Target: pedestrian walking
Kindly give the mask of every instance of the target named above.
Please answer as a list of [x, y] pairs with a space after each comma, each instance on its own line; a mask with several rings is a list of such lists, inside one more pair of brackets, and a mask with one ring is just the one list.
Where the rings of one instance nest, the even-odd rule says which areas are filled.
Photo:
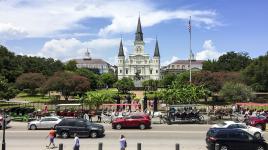
[[83, 117], [85, 120], [89, 121], [89, 116], [86, 112]]
[[124, 135], [121, 135], [120, 140], [120, 150], [125, 150], [127, 146], [127, 143]]
[[49, 138], [49, 145], [45, 147], [50, 148], [52, 143], [53, 147], [51, 147], [52, 148], [55, 148], [56, 147], [54, 141], [54, 140], [56, 136], [56, 132], [53, 127], [52, 129], [51, 127], [51, 131], [50, 129], [48, 136], [46, 138], [50, 137]]
[[73, 150], [79, 150], [80, 146], [79, 138], [76, 132], [74, 135], [74, 143]]

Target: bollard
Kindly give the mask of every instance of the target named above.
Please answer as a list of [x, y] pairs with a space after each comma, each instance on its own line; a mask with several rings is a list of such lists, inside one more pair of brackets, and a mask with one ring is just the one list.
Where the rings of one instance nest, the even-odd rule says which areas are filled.
[[63, 150], [63, 144], [61, 142], [59, 145], [59, 150]]
[[176, 144], [175, 148], [176, 146], [176, 150], [180, 150], [180, 145], [178, 144]]
[[141, 143], [137, 143], [137, 150], [141, 150]]
[[98, 146], [98, 150], [102, 150], [103, 146], [103, 143], [101, 141]]
[[220, 150], [220, 144], [219, 143], [215, 143], [215, 150]]

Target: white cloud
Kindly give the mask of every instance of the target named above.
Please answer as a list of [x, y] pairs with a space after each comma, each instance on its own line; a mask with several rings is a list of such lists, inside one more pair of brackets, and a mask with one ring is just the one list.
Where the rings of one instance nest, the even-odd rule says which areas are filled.
[[70, 39], [54, 39], [46, 42], [41, 50], [37, 55], [39, 56], [46, 57], [50, 57], [66, 61], [70, 59], [79, 58], [83, 58], [87, 48], [88, 48], [93, 58], [98, 58], [109, 57], [109, 54], [114, 53], [110, 51], [118, 47], [120, 39], [96, 39], [88, 41], [83, 42], [77, 39], [73, 38], [68, 38]]
[[21, 28], [20, 28], [9, 23], [1, 23], [0, 21], [0, 39], [8, 39], [19, 38], [27, 35], [26, 31]]
[[137, 1], [127, 0], [123, 1], [115, 0], [77, 0], [73, 1], [69, 0], [63, 0], [59, 1], [51, 0], [41, 0], [37, 1], [29, 0], [10, 0], [6, 1], [0, 1], [0, 22], [5, 24], [8, 23], [15, 24], [17, 29], [23, 29], [28, 37], [45, 37], [58, 34], [62, 34], [62, 31], [78, 29], [85, 27], [79, 21], [92, 18], [103, 18], [111, 20], [112, 22], [99, 30], [98, 34], [104, 36], [111, 33], [125, 33], [134, 31], [137, 23], [138, 12], [141, 11], [142, 27], [149, 27], [164, 21], [174, 19], [187, 20], [191, 14], [194, 24], [201, 24], [205, 27], [210, 27], [220, 24], [215, 20], [216, 14], [214, 11], [206, 10], [185, 10], [180, 9], [167, 11], [155, 7], [147, 1]]
[[201, 51], [196, 54], [196, 59], [199, 60], [218, 59], [223, 53], [224, 55], [224, 53], [217, 51], [214, 45], [213, 44], [212, 40], [206, 40], [203, 45], [203, 50]]
[[171, 64], [171, 63], [176, 61], [180, 59], [179, 58], [175, 56], [171, 56], [173, 57], [169, 60], [164, 61], [162, 64], [163, 66], [167, 66], [167, 65]]

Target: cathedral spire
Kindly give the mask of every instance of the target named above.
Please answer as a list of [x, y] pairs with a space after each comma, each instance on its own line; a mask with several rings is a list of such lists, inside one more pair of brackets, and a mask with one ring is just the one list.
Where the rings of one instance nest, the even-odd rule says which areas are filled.
[[140, 15], [138, 19], [137, 29], [135, 35], [136, 33], [135, 40], [136, 41], [143, 41], [143, 35], [141, 26]]
[[124, 53], [122, 41], [122, 36], [121, 38], [119, 50], [118, 56], [124, 56]]
[[154, 57], [160, 57], [159, 47], [157, 37], [156, 38], [156, 42], [155, 46]]

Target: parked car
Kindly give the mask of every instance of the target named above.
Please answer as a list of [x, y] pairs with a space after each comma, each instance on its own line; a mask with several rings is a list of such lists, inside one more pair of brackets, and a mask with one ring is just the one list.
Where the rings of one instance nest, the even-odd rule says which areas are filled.
[[112, 128], [114, 129], [131, 128], [137, 128], [137, 127], [141, 129], [142, 130], [147, 128], [151, 128], [151, 120], [149, 116], [145, 114], [133, 114], [131, 115], [119, 118], [114, 119], [112, 122]]
[[253, 116], [249, 117], [245, 122], [247, 122], [245, 123], [251, 126], [253, 126], [261, 129], [264, 130], [266, 129], [266, 124], [268, 121], [266, 117], [267, 116], [259, 115], [257, 116]]
[[[5, 115], [5, 125], [8, 125], [11, 121], [11, 119], [9, 115]], [[3, 125], [3, 119], [4, 119], [2, 114], [0, 114], [0, 129], [2, 129]]]
[[210, 150], [215, 150], [215, 146], [216, 144], [218, 145], [220, 150], [265, 150], [267, 144], [263, 138], [258, 139], [247, 132], [240, 129], [235, 129], [217, 128], [210, 128], [207, 133], [206, 136], [206, 140], [207, 148]]
[[39, 120], [35, 120], [28, 123], [28, 129], [31, 130], [42, 129], [46, 129], [55, 128], [61, 120], [62, 119], [56, 116], [50, 116], [48, 117], [44, 117]]
[[237, 128], [247, 132], [253, 135], [257, 138], [261, 138], [263, 135], [263, 133], [261, 129], [255, 127], [249, 126], [248, 126], [244, 123], [237, 123], [233, 121], [224, 121], [224, 122], [217, 124], [215, 124], [211, 127], [214, 128], [222, 128], [233, 129]]
[[72, 118], [68, 118], [70, 119], [63, 119], [56, 127], [56, 134], [63, 138], [67, 138], [74, 135], [75, 132], [79, 137], [88, 137], [95, 138], [104, 136], [105, 129], [104, 128], [102, 125], [92, 123], [84, 119]]

